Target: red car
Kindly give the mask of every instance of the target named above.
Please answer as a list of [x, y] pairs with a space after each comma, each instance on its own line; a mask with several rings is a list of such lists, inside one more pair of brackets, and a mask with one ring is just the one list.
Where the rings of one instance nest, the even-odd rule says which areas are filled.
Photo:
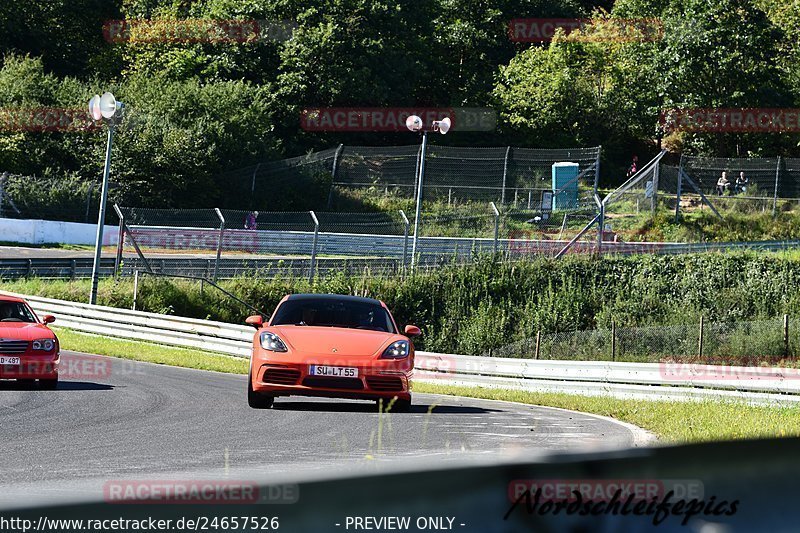
[[387, 306], [382, 301], [367, 298], [337, 295], [300, 294], [286, 296], [278, 305], [268, 323], [264, 324], [262, 316], [250, 316], [246, 322], [258, 329], [254, 337], [248, 386], [248, 404], [254, 408], [270, 408], [276, 396], [302, 395], [376, 400], [395, 410], [409, 410], [411, 403], [409, 381], [414, 365], [414, 346], [409, 338], [420, 334], [419, 327], [408, 325], [401, 334]]
[[53, 315], [44, 315], [41, 321], [26, 302], [22, 299], [10, 296], [0, 295], [0, 380], [12, 379], [29, 384], [38, 379], [41, 389], [56, 389], [58, 382], [58, 368], [60, 361], [60, 349], [57, 337], [46, 325], [55, 321]]

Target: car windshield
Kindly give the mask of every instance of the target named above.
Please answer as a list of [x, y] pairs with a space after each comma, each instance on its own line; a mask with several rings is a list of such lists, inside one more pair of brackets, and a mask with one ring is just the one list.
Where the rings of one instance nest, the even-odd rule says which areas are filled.
[[339, 327], [380, 331], [394, 333], [395, 329], [388, 312], [380, 305], [367, 302], [318, 298], [320, 299], [304, 299], [288, 300], [279, 306], [271, 325], [289, 325]]
[[33, 323], [37, 322], [36, 318], [27, 306], [23, 302], [0, 301], [0, 322], [18, 322]]

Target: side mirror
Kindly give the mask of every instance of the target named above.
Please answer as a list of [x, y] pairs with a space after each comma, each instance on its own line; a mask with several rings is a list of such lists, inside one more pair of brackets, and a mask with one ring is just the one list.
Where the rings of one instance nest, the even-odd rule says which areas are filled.
[[42, 318], [44, 324], [49, 324], [55, 322], [56, 318], [55, 320], [55, 316], [47, 314], [49, 315], [44, 315]]
[[421, 330], [417, 326], [411, 325], [406, 325], [404, 331], [406, 336], [411, 337], [413, 337], [421, 335]]
[[252, 315], [254, 316], [249, 316], [246, 320], [247, 324], [252, 326], [257, 329], [261, 328], [263, 324], [263, 317], [259, 315]]

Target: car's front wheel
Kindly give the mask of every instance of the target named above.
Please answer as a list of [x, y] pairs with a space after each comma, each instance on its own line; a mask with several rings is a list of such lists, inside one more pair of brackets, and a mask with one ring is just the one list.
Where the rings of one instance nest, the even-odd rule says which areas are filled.
[[59, 381], [57, 376], [55, 379], [39, 379], [39, 385], [40, 389], [45, 390], [56, 390]]
[[248, 374], [248, 389], [247, 394], [248, 404], [251, 408], [258, 409], [268, 409], [272, 407], [274, 402], [274, 398], [275, 397], [254, 391], [252, 385], [252, 375]]

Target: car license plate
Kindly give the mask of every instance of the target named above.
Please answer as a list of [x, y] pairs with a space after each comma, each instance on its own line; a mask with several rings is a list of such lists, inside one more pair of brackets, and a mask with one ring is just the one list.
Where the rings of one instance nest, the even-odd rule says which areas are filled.
[[339, 377], [356, 378], [358, 377], [358, 369], [353, 367], [341, 367], [317, 365], [310, 365], [309, 374], [313, 376]]
[[20, 363], [20, 357], [19, 357], [0, 356], [0, 365], [19, 365]]

